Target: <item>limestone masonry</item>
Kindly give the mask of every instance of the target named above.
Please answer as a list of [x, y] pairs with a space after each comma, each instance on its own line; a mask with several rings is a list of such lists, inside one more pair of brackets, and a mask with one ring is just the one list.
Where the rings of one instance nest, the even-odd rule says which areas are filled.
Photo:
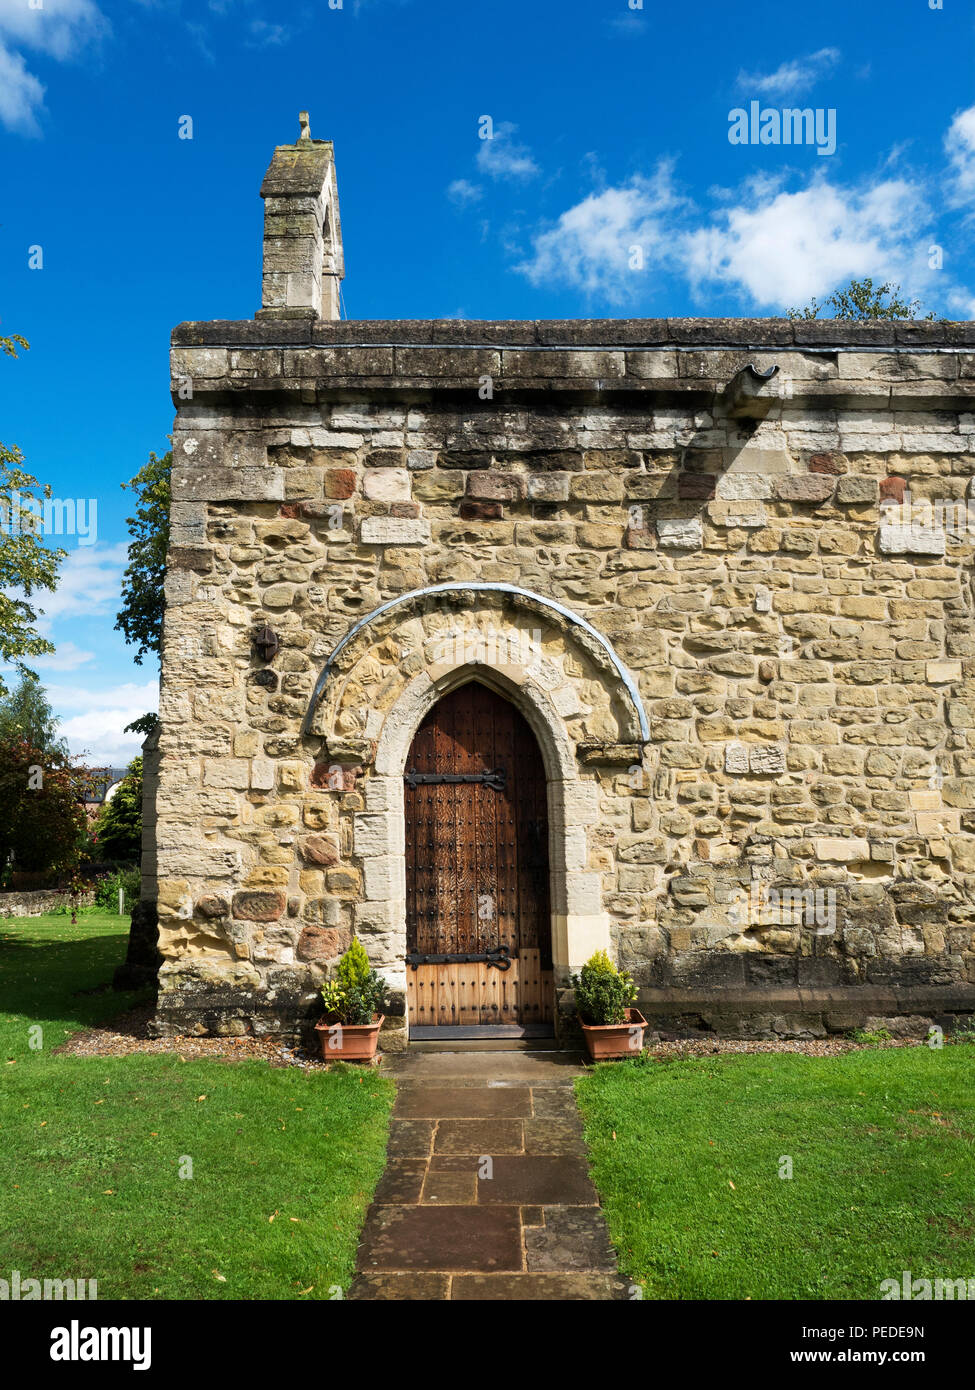
[[174, 467], [161, 694], [155, 855], [147, 854], [144, 913], [156, 896], [161, 954], [158, 1031], [298, 1031], [314, 1016], [316, 986], [356, 932], [393, 989], [382, 1045], [406, 1043], [403, 771], [413, 732], [438, 697], [473, 676], [515, 702], [536, 733], [548, 776], [553, 963], [563, 1004], [568, 973], [602, 945], [636, 976], [652, 1027], [706, 1029], [744, 1036], [811, 1036], [881, 1017], [911, 1028], [946, 1022], [975, 1008], [975, 652], [972, 569], [975, 516], [975, 324], [702, 319], [541, 322], [359, 322], [339, 320], [342, 253], [332, 147], [305, 134], [277, 150], [265, 180], [264, 304], [254, 321], [184, 323], [173, 332]]

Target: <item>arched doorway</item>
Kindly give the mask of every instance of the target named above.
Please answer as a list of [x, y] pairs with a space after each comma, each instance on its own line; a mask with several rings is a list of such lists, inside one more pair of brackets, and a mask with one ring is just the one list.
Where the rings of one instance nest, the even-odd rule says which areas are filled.
[[427, 713], [413, 738], [404, 775], [406, 843], [407, 991], [411, 1036], [458, 1036], [457, 1031], [526, 1034], [551, 1031], [554, 1002], [551, 942], [546, 778], [540, 750], [529, 724], [508, 700], [473, 680], [444, 695]]

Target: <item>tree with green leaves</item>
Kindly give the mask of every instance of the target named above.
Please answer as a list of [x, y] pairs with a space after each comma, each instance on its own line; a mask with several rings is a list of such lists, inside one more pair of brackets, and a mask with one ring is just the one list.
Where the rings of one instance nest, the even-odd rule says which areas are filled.
[[[845, 289], [839, 290], [828, 296], [822, 306], [815, 298], [803, 309], [790, 309], [789, 318], [795, 320], [810, 320], [824, 317], [852, 321], [917, 319], [922, 306], [919, 300], [905, 300], [900, 297], [901, 286], [888, 283], [875, 287], [872, 277], [866, 277], [861, 280], [853, 279]], [[927, 321], [936, 319], [933, 311], [924, 316]], [[823, 313], [828, 307], [833, 313]]]
[[[34, 477], [22, 468], [23, 456], [19, 448], [0, 443], [0, 663], [13, 663], [22, 673], [28, 670], [23, 658], [54, 652], [54, 644], [37, 632], [38, 613], [30, 601], [37, 590], [55, 590], [59, 567], [66, 551], [45, 546], [38, 519], [44, 500], [52, 495], [50, 487], [42, 487]], [[0, 338], [0, 350], [7, 357], [18, 358], [17, 348], [28, 349], [30, 344], [20, 335]], [[6, 685], [0, 676], [0, 694], [6, 693]]]
[[[137, 499], [135, 514], [126, 520], [131, 539], [128, 549], [128, 564], [123, 577], [122, 603], [115, 629], [122, 631], [127, 642], [137, 646], [134, 660], [138, 665], [149, 652], [160, 656], [164, 607], [164, 584], [166, 556], [169, 542], [172, 450], [160, 456], [150, 452], [147, 464], [123, 487], [134, 491]], [[129, 725], [126, 730], [147, 734], [157, 725], [157, 715], [147, 714]]]
[[59, 751], [37, 747], [28, 738], [2, 735], [0, 739], [0, 873], [11, 860], [14, 868], [31, 872], [50, 870], [64, 872], [73, 869], [78, 863], [87, 823], [83, 802], [90, 787], [90, 774], [86, 769], [75, 767]]
[[0, 739], [24, 739], [39, 750], [56, 753], [66, 761], [69, 756], [67, 744], [58, 734], [59, 720], [54, 714], [36, 674], [24, 671], [17, 686], [13, 691], [0, 696]]
[[147, 464], [123, 488], [134, 490], [137, 500], [134, 516], [126, 519], [132, 539], [128, 548], [128, 564], [124, 574], [122, 589], [123, 605], [118, 615], [116, 630], [121, 630], [127, 642], [138, 646], [134, 658], [138, 665], [147, 653], [160, 654], [164, 604], [163, 585], [168, 544], [172, 454], [171, 450], [158, 457], [151, 451]]
[[142, 830], [142, 759], [140, 755], [130, 763], [125, 776], [112, 796], [101, 808], [94, 827], [94, 838], [101, 856], [113, 860], [138, 863], [141, 858]]

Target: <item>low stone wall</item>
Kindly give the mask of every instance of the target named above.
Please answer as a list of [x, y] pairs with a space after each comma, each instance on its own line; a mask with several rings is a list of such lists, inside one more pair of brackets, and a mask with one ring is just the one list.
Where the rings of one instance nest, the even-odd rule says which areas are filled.
[[713, 990], [695, 994], [684, 989], [641, 989], [637, 1002], [651, 1029], [666, 1037], [716, 1037], [746, 1039], [813, 1039], [846, 1034], [857, 1028], [887, 1028], [893, 1036], [925, 1037], [933, 1026], [947, 1033], [972, 1021], [975, 999], [970, 985], [922, 986], [901, 987]]
[[[0, 917], [35, 917], [58, 910], [68, 900], [65, 891], [49, 889], [25, 892], [0, 892]], [[78, 898], [78, 907], [86, 907], [94, 904], [94, 892], [87, 892]]]
[[[159, 973], [160, 995], [156, 1014], [148, 1025], [151, 1037], [208, 1036], [259, 1036], [303, 1043], [316, 1050], [319, 1044], [313, 1027], [323, 1014], [319, 993], [303, 988], [299, 973], [287, 966], [273, 966], [268, 989], [262, 987], [261, 977], [249, 962], [239, 962], [230, 975], [212, 962], [198, 958], [174, 972], [172, 962], [164, 962]], [[385, 1053], [403, 1051], [408, 1044], [405, 997], [401, 991], [392, 991], [383, 1006], [385, 1019], [379, 1043]]]

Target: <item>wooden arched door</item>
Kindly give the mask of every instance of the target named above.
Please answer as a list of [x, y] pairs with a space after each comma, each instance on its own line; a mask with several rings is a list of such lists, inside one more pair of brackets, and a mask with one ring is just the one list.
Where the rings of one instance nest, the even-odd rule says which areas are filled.
[[527, 722], [509, 701], [474, 681], [444, 696], [425, 717], [414, 738], [405, 771], [407, 931], [407, 979], [411, 1029], [507, 1027], [515, 1030], [552, 1023], [553, 1005], [546, 785], [540, 749]]

